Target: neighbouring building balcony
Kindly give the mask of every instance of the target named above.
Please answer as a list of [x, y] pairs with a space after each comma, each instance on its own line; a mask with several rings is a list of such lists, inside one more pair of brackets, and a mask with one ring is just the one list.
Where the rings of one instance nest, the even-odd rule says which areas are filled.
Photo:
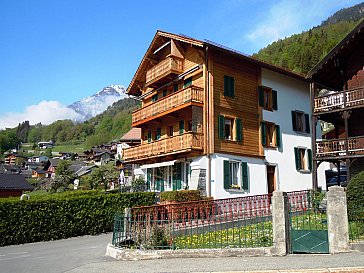
[[195, 104], [203, 104], [203, 96], [204, 98], [203, 88], [198, 87], [194, 86], [190, 86], [169, 95], [155, 102], [137, 110], [132, 113], [132, 126], [134, 127], [146, 122], [152, 119], [160, 117], [189, 106]]
[[358, 136], [356, 137], [350, 137], [346, 140], [347, 139], [336, 139], [317, 141], [316, 144], [316, 159], [323, 158], [344, 158], [357, 157], [364, 156], [364, 136]]
[[126, 162], [131, 161], [139, 160], [143, 160], [155, 157], [165, 156], [165, 155], [182, 153], [187, 152], [194, 150], [203, 151], [203, 135], [196, 133], [188, 132], [183, 134], [163, 139], [146, 144], [142, 144], [134, 147], [128, 148], [123, 151], [123, 158]]
[[152, 85], [154, 83], [162, 79], [171, 75], [183, 73], [183, 59], [174, 56], [170, 56], [165, 59], [159, 63], [154, 66], [146, 72], [146, 86], [148, 87]]
[[314, 98], [314, 114], [320, 114], [333, 112], [337, 111], [341, 111], [347, 109], [360, 107], [364, 107], [364, 87], [361, 87], [353, 89], [337, 92], [327, 95]]

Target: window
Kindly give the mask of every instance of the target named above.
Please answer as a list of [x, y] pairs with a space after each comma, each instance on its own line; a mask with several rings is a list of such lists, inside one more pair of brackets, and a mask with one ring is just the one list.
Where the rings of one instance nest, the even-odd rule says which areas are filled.
[[179, 133], [182, 134], [184, 133], [184, 120], [180, 120], [182, 121], [179, 121]]
[[233, 97], [234, 97], [234, 78], [230, 76], [225, 75], [224, 78], [224, 96]]
[[281, 147], [281, 139], [280, 126], [273, 123], [267, 122], [261, 122], [261, 141], [263, 146], [268, 147], [277, 148]]
[[152, 131], [150, 130], [148, 130], [148, 136], [147, 134], [148, 139], [148, 143], [150, 143], [152, 140]]
[[155, 132], [155, 140], [159, 140], [161, 137], [161, 128], [157, 128], [157, 130]]
[[225, 118], [224, 131], [225, 133], [224, 138], [228, 140], [232, 140], [233, 138], [233, 119], [227, 118]]
[[224, 176], [224, 189], [230, 189], [243, 190], [247, 191], [249, 187], [248, 180], [248, 167], [246, 162], [242, 162], [234, 161], [224, 160], [223, 172]]
[[271, 111], [276, 110], [278, 110], [277, 99], [277, 92], [276, 90], [272, 90], [272, 88], [267, 87], [263, 86], [259, 86], [258, 88], [259, 102], [259, 106], [265, 108], [263, 109]]
[[154, 102], [158, 100], [158, 94], [154, 94], [156, 95], [153, 95], [151, 100], [153, 101], [151, 102]]
[[309, 118], [309, 114], [307, 114], [301, 111], [297, 111], [297, 110], [295, 111], [291, 111], [292, 121], [292, 126], [294, 131], [301, 132], [310, 133], [310, 127]]
[[178, 83], [175, 83], [173, 86], [173, 92], [174, 92], [178, 91], [179, 87], [178, 88]]
[[173, 126], [169, 126], [168, 129], [168, 136], [171, 137], [173, 136], [174, 129]]
[[188, 132], [192, 132], [192, 120], [189, 120], [187, 123], [187, 127], [188, 125], [187, 130]]
[[312, 150], [310, 149], [300, 147], [296, 147], [294, 148], [295, 162], [296, 170], [299, 171], [311, 171], [312, 169]]
[[218, 137], [221, 139], [239, 141], [237, 142], [242, 141], [242, 123], [241, 119], [237, 118], [233, 118], [222, 116], [224, 115], [219, 115], [218, 118]]
[[190, 77], [184, 80], [184, 88], [188, 87], [188, 86], [192, 85], [192, 77]]
[[163, 97], [167, 96], [167, 90], [164, 90], [162, 94]]

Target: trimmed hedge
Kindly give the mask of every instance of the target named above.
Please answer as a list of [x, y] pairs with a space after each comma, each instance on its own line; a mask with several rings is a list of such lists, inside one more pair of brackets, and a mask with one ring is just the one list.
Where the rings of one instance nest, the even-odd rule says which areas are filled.
[[179, 191], [170, 191], [162, 192], [160, 195], [160, 200], [163, 201], [186, 202], [203, 200], [206, 198], [202, 196], [199, 190], [181, 190]]
[[82, 193], [51, 195], [47, 198], [43, 197], [38, 199], [23, 201], [11, 199], [0, 202], [0, 246], [60, 239], [85, 235], [94, 235], [105, 232], [112, 231], [113, 223], [113, 217], [116, 212], [121, 212], [125, 207], [141, 206], [145, 206], [154, 204], [155, 198], [155, 193], [134, 193], [108, 194], [92, 192], [91, 194]]
[[349, 220], [364, 220], [364, 170], [353, 177], [348, 184], [347, 191], [347, 200], [348, 212]]

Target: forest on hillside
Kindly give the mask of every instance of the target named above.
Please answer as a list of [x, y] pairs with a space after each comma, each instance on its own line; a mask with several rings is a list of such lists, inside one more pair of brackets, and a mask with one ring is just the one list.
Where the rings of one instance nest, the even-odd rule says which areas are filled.
[[277, 41], [258, 51], [253, 57], [257, 58], [270, 63], [284, 67], [297, 73], [306, 74], [358, 24], [364, 15], [364, 3], [361, 3], [352, 7], [340, 10], [323, 22], [320, 26], [314, 27], [307, 31], [305, 31], [300, 34], [296, 34], [284, 39], [280, 39]]
[[97, 145], [108, 142], [114, 139], [118, 139], [131, 128], [131, 113], [138, 107], [139, 102], [133, 99], [126, 98], [116, 102], [104, 112], [87, 121], [80, 123], [76, 123], [70, 120], [59, 120], [49, 125], [42, 125], [41, 123], [34, 125], [30, 125], [28, 121], [21, 123], [16, 128], [8, 128], [0, 132], [0, 154], [10, 149], [15, 148], [21, 143], [36, 143], [40, 141], [53, 141], [57, 144], [77, 144], [85, 141], [87, 147], [91, 147]]

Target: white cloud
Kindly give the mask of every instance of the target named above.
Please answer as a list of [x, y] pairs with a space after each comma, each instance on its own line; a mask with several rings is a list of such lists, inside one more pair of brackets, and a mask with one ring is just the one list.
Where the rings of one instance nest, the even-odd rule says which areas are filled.
[[252, 43], [252, 51], [256, 51], [281, 38], [282, 39], [301, 32], [319, 24], [336, 11], [342, 8], [355, 4], [353, 0], [334, 1], [330, 0], [308, 0], [304, 1], [290, 0], [282, 0], [269, 7], [260, 14], [258, 22], [252, 30], [247, 34], [240, 38], [241, 43]]
[[24, 112], [18, 113], [14, 113], [10, 112], [0, 116], [0, 129], [17, 127], [16, 126], [20, 123], [27, 120], [33, 125], [40, 122], [43, 124], [49, 124], [57, 120], [69, 119], [74, 120], [82, 120], [82, 116], [75, 112], [74, 110], [63, 105], [57, 101], [41, 101], [39, 104], [33, 105], [27, 107]]

